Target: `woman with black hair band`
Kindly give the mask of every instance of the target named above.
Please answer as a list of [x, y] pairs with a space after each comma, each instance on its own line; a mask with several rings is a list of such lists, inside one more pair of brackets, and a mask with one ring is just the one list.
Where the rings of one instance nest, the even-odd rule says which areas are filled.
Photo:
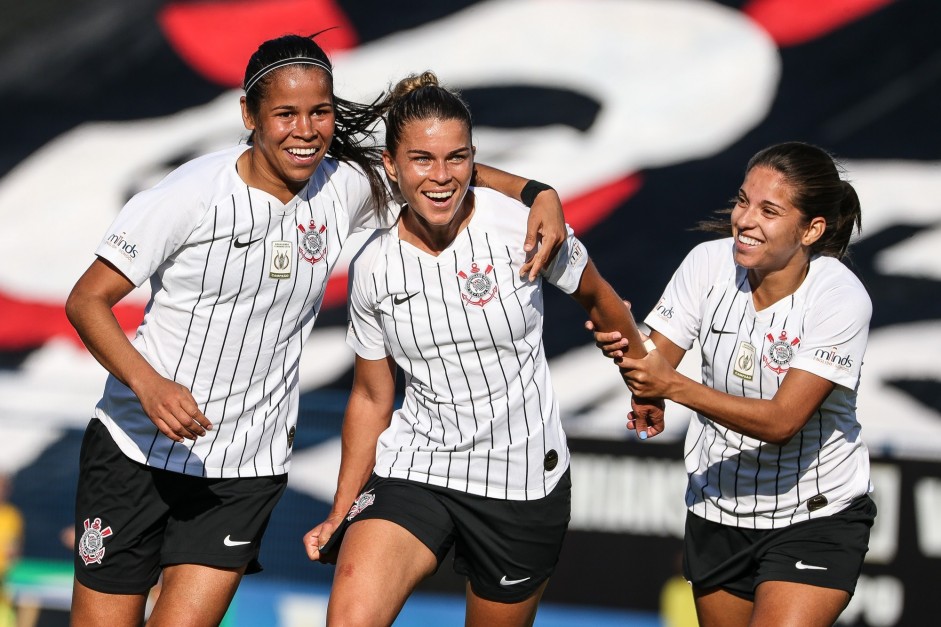
[[[631, 392], [644, 397], [670, 399], [697, 412], [688, 429], [685, 457], [688, 475], [684, 575], [692, 585], [700, 624], [709, 627], [774, 625], [831, 626], [849, 602], [861, 571], [875, 514], [867, 451], [856, 415], [856, 399], [872, 310], [871, 300], [858, 278], [841, 262], [861, 221], [860, 203], [853, 187], [841, 178], [838, 165], [826, 151], [806, 143], [790, 142], [767, 147], [751, 158], [731, 213], [702, 225], [732, 237], [698, 245], [678, 268], [656, 308], [646, 319], [654, 349], [642, 360], [625, 357], [617, 334], [595, 333], [597, 344], [617, 361]], [[702, 384], [674, 370], [696, 339], [701, 344]]]
[[[400, 80], [387, 100], [385, 168], [406, 201], [396, 225], [377, 231], [358, 253], [351, 266], [348, 342], [357, 353], [353, 389], [344, 419], [341, 468], [331, 516], [304, 536], [309, 558], [337, 562], [326, 622], [330, 625], [390, 625], [417, 584], [435, 571], [453, 545], [455, 570], [466, 577], [466, 625], [532, 625], [540, 599], [557, 562], [570, 517], [569, 454], [542, 342], [543, 282], [549, 282], [573, 296], [601, 328], [618, 329], [635, 337], [638, 357], [644, 354], [629, 310], [600, 274], [571, 230], [561, 251], [536, 282], [519, 281], [518, 270], [526, 256], [519, 243], [525, 226], [526, 208], [519, 202], [471, 184], [475, 150], [469, 109], [457, 94], [439, 85], [433, 72]], [[397, 368], [406, 374], [405, 397], [400, 409], [393, 410]]]
[[[144, 622], [146, 594], [163, 574], [162, 589], [149, 618], [149, 625], [218, 625], [244, 574], [260, 571], [259, 548], [272, 510], [285, 488], [298, 417], [298, 367], [302, 349], [319, 313], [327, 280], [349, 235], [358, 230], [391, 224], [397, 209], [389, 204], [378, 150], [363, 141], [380, 117], [377, 109], [343, 100], [333, 93], [332, 64], [312, 37], [286, 36], [263, 43], [249, 61], [245, 74], [242, 119], [251, 136], [247, 143], [189, 161], [126, 204], [96, 251], [97, 257], [72, 290], [65, 309], [89, 350], [111, 374], [82, 444], [76, 511], [75, 577], [71, 619], [74, 625], [139, 625]], [[526, 272], [538, 272], [564, 240], [565, 228], [555, 191], [538, 194], [543, 245]], [[110, 309], [133, 289], [149, 279], [153, 294], [135, 338], [129, 341]], [[527, 181], [486, 168], [481, 179], [517, 196]], [[533, 228], [526, 243], [535, 245], [537, 216], [531, 215]], [[546, 187], [529, 184], [530, 194]]]

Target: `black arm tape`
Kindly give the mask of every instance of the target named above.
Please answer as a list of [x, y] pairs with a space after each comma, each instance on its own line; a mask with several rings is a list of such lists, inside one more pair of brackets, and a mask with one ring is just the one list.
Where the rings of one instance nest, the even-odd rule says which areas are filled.
[[529, 180], [524, 186], [519, 197], [526, 206], [531, 208], [538, 194], [543, 191], [553, 189], [552, 187], [543, 183], [533, 180]]

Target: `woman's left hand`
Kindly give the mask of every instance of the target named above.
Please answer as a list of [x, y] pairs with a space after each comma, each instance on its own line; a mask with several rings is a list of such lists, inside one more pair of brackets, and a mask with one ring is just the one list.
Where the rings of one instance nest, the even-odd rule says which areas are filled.
[[528, 259], [523, 265], [520, 271], [520, 277], [533, 281], [544, 268], [550, 263], [566, 240], [567, 234], [561, 200], [554, 188], [542, 191], [538, 194], [529, 213], [526, 236], [524, 246]]
[[623, 378], [632, 394], [643, 399], [664, 399], [671, 398], [672, 385], [678, 374], [668, 361], [662, 356], [658, 350], [652, 350], [642, 359], [621, 358], [618, 364]]

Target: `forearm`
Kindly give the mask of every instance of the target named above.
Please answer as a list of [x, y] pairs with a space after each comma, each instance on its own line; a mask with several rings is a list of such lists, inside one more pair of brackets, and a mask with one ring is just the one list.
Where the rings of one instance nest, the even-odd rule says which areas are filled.
[[73, 291], [66, 303], [66, 315], [88, 350], [105, 369], [123, 383], [133, 390], [136, 386], [149, 377], [159, 376], [153, 368], [133, 346], [120, 326], [108, 303], [97, 296]]
[[344, 417], [341, 437], [342, 441], [342, 453], [336, 493], [331, 515], [345, 515], [369, 478], [375, 465], [376, 447], [380, 435], [390, 424], [394, 401], [394, 361], [390, 358], [374, 361], [357, 358], [353, 386]]
[[646, 355], [642, 339], [629, 307], [606, 280], [602, 278], [590, 259], [583, 273], [579, 288], [573, 295], [586, 311], [596, 331], [601, 332], [618, 332], [630, 342], [625, 355], [630, 358], [639, 359]]

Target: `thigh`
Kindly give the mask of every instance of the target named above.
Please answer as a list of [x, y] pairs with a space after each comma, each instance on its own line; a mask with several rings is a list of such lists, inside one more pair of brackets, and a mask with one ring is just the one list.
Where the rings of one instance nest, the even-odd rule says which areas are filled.
[[75, 576], [83, 588], [118, 595], [145, 595], [159, 578], [159, 555], [168, 509], [154, 483], [152, 470], [127, 458], [119, 449], [103, 424], [96, 419], [90, 422], [82, 442], [75, 510]]
[[148, 621], [148, 627], [212, 627], [220, 624], [238, 587], [244, 568], [226, 569], [193, 564], [179, 564], [166, 567], [163, 572], [163, 579], [157, 599]]
[[694, 586], [693, 591], [697, 616], [700, 627], [747, 627], [750, 623], [754, 606], [753, 602], [721, 588], [700, 589]]
[[530, 501], [500, 500], [450, 491], [444, 502], [451, 512], [457, 531], [454, 566], [457, 572], [466, 576], [475, 595], [486, 600], [509, 604], [517, 603], [532, 598], [554, 572], [569, 523], [571, 508], [571, 485], [568, 470], [559, 483], [547, 497]]
[[391, 625], [409, 596], [419, 582], [436, 571], [439, 561], [435, 554], [415, 536], [399, 524], [378, 518], [356, 520], [347, 528], [339, 551], [327, 613], [327, 624], [332, 626], [355, 625], [359, 627]]
[[106, 625], [116, 627], [138, 627], [143, 624], [147, 594], [118, 594], [101, 592], [88, 587], [76, 579], [73, 583], [73, 588], [70, 615], [70, 624], [75, 626], [94, 625]]
[[223, 479], [210, 479], [160, 471], [157, 483], [166, 500], [170, 501], [171, 506], [163, 541], [161, 560], [163, 566], [178, 564], [197, 564], [225, 569], [244, 569], [247, 575], [261, 570], [258, 557], [263, 536], [274, 508], [282, 495], [287, 483], [287, 475]]
[[767, 581], [757, 586], [751, 627], [773, 627], [791, 625], [805, 627], [829, 627], [833, 625], [850, 600], [850, 594], [842, 590], [782, 581]]

